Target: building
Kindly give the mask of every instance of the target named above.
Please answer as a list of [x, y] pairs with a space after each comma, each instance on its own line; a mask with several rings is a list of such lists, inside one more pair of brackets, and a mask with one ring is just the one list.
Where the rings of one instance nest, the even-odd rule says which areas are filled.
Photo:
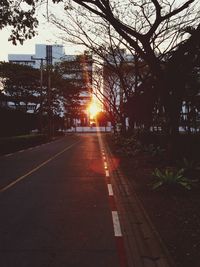
[[36, 44], [35, 47], [35, 54], [8, 54], [8, 61], [12, 63], [22, 64], [24, 65], [28, 65], [34, 68], [40, 68], [41, 64], [41, 61], [44, 61], [44, 63], [52, 65], [57, 64], [55, 63], [60, 62], [65, 55], [64, 48], [64, 46], [55, 44], [55, 45]]
[[[70, 124], [75, 126], [86, 125], [90, 122], [88, 122], [87, 106], [91, 100], [92, 92], [92, 57], [85, 53], [81, 55], [66, 55], [64, 50], [64, 46], [55, 44], [55, 45], [36, 44], [35, 49], [35, 54], [9, 54], [8, 59], [10, 63], [21, 64], [30, 66], [37, 69], [41, 69], [45, 65], [57, 65], [59, 62], [63, 78], [72, 83], [76, 86], [79, 92], [78, 99], [79, 103], [79, 107], [77, 109], [76, 116]], [[69, 112], [69, 106], [65, 106], [62, 102], [61, 105], [63, 111], [61, 116], [65, 113]], [[31, 102], [29, 107], [33, 108], [33, 104]], [[9, 106], [13, 106], [11, 102]], [[64, 105], [66, 110], [63, 110]], [[32, 112], [31, 109], [27, 112]]]

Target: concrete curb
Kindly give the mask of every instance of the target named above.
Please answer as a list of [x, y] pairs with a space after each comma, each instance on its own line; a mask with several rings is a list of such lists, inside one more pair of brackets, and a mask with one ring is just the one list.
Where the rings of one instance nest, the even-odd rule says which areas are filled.
[[104, 142], [107, 153], [109, 163], [114, 171], [111, 174], [111, 178], [116, 197], [116, 202], [118, 207], [125, 244], [127, 254], [128, 262], [128, 267], [176, 267], [166, 247], [144, 208], [142, 203], [134, 190], [134, 186], [122, 172], [120, 169], [115, 169], [112, 153], [108, 145]]

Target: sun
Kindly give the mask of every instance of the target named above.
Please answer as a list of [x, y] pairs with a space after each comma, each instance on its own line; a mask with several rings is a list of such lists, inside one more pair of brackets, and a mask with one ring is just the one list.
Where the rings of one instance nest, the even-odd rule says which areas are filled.
[[95, 102], [93, 102], [89, 105], [88, 110], [89, 114], [91, 119], [92, 119], [100, 112], [100, 108], [98, 104]]

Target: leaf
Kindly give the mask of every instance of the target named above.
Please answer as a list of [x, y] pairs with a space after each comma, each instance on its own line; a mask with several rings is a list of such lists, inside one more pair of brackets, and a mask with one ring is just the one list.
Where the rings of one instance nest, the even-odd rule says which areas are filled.
[[163, 185], [163, 181], [157, 181], [159, 182], [154, 182], [152, 186], [153, 191], [154, 190], [158, 188]]

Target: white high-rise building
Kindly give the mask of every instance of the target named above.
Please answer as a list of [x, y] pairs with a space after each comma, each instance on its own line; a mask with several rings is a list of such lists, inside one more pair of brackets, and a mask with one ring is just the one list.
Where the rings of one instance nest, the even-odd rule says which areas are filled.
[[42, 60], [47, 64], [53, 65], [58, 62], [60, 62], [65, 55], [64, 46], [55, 44], [53, 45], [40, 44], [36, 44], [35, 49], [35, 54], [8, 54], [8, 60], [9, 62], [14, 63], [32, 66], [32, 67], [36, 68], [40, 68], [41, 60]]

